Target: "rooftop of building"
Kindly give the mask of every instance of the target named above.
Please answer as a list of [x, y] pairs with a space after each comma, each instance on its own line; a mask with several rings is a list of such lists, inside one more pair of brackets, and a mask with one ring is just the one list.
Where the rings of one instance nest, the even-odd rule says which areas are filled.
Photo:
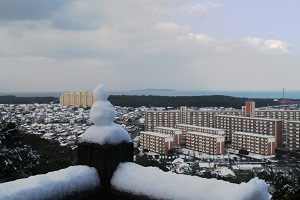
[[215, 128], [209, 127], [205, 127], [193, 125], [185, 124], [176, 124], [177, 127], [177, 125], [180, 126], [187, 127], [196, 128], [208, 130], [219, 131], [225, 131], [222, 129]]
[[271, 121], [284, 121], [281, 119], [272, 119], [268, 118], [252, 117], [238, 116], [232, 115], [215, 115], [218, 116], [230, 118], [236, 118], [247, 119], [256, 120]]
[[172, 131], [181, 131], [181, 129], [174, 128], [170, 127], [155, 127], [155, 129], [160, 129]]
[[248, 132], [233, 132], [233, 134], [245, 135], [250, 136], [264, 138], [275, 138], [275, 136], [261, 134], [257, 134]]
[[196, 132], [190, 131], [192, 132], [187, 132], [187, 134], [190, 134], [202, 136], [214, 138], [224, 138], [225, 140], [225, 137], [223, 136], [211, 134], [206, 133]]
[[140, 134], [145, 134], [157, 137], [168, 138], [173, 138], [173, 136], [163, 134], [155, 132], [147, 131], [141, 131]]

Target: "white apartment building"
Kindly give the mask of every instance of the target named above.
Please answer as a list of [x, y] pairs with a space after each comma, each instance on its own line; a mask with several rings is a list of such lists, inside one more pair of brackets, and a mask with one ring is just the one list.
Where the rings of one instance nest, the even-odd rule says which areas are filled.
[[275, 138], [274, 136], [258, 134], [243, 132], [233, 132], [232, 135], [232, 142], [231, 144], [233, 149], [237, 150], [244, 149], [251, 153], [259, 154], [267, 156], [275, 155]]
[[[292, 130], [293, 126], [287, 121], [295, 121], [292, 123], [300, 123], [300, 110], [281, 110], [277, 109], [255, 110], [255, 102], [246, 102], [242, 109], [243, 110], [213, 110], [189, 109], [183, 105], [179, 110], [157, 111], [147, 111], [145, 114], [145, 131], [154, 131], [156, 126], [174, 127], [178, 124], [184, 124], [205, 127], [211, 127], [225, 130], [224, 136], [227, 141], [231, 141], [232, 132], [245, 132], [256, 133], [266, 135], [271, 135], [275, 136], [276, 147], [282, 147], [284, 133], [286, 133], [286, 138], [287, 144], [291, 147], [286, 147], [289, 149], [293, 149], [298, 148], [298, 129]], [[183, 129], [183, 141], [184, 139], [184, 131]], [[288, 126], [292, 126], [289, 129]]]
[[212, 155], [219, 155], [224, 154], [225, 148], [225, 137], [219, 135], [215, 135], [206, 133], [196, 132], [187, 132], [186, 135], [186, 148], [189, 149], [205, 153]]
[[176, 124], [186, 124], [199, 126], [206, 127], [214, 127], [215, 121], [214, 116], [222, 114], [223, 115], [234, 115], [241, 116], [243, 111], [239, 110], [197, 110], [189, 109], [185, 106], [183, 106], [179, 108], [181, 109], [176, 110], [156, 111], [146, 111], [145, 114], [145, 130], [148, 131], [154, 131], [155, 127], [159, 126], [168, 127], [175, 127]]
[[300, 121], [286, 121], [286, 148], [289, 150], [300, 150]]
[[277, 119], [258, 118], [246, 117], [235, 116], [223, 115], [216, 115], [216, 125], [215, 123], [216, 128], [223, 129], [225, 130], [225, 134], [226, 140], [231, 141], [232, 141], [232, 133], [235, 132], [243, 132], [254, 133], [264, 135], [270, 135], [275, 137], [275, 147], [282, 147], [283, 141], [283, 120]]
[[174, 145], [179, 146], [181, 145], [182, 139], [182, 131], [183, 130], [174, 128], [166, 127], [156, 127], [155, 130], [155, 132], [160, 133], [166, 135], [172, 136], [174, 139]]
[[255, 117], [265, 118], [278, 119], [288, 120], [295, 121], [300, 121], [300, 110], [277, 110], [273, 109], [271, 110], [256, 110], [255, 113]]
[[93, 93], [91, 92], [70, 92], [68, 93], [62, 93], [60, 97], [60, 105], [64, 106], [73, 105], [81, 106], [85, 105], [88, 106], [92, 106], [95, 101], [95, 100], [93, 97]]
[[185, 106], [182, 106], [179, 110], [156, 111], [147, 111], [145, 114], [145, 131], [154, 131], [154, 128], [158, 126], [173, 127], [177, 124], [187, 124], [208, 127], [215, 127], [216, 122], [215, 115], [223, 115], [240, 116], [253, 117], [274, 119], [278, 119], [296, 121], [300, 121], [300, 110], [281, 110], [277, 109], [267, 110], [255, 110], [255, 102], [246, 102], [242, 109], [243, 110], [201, 110], [189, 109]]
[[154, 131], [155, 127], [175, 127], [175, 123], [176, 124], [180, 123], [180, 111], [178, 110], [171, 110], [166, 111], [146, 111], [145, 114], [145, 131]]
[[168, 153], [168, 150], [173, 148], [174, 144], [174, 137], [172, 136], [159, 133], [156, 132], [142, 131], [139, 136], [140, 146], [142, 149], [146, 149], [152, 152], [153, 152], [164, 155]]
[[190, 131], [206, 133], [216, 135], [224, 136], [225, 134], [224, 130], [222, 129], [213, 128], [209, 127], [203, 127], [194, 125], [184, 124], [177, 124], [174, 126], [178, 129], [182, 130], [182, 133], [185, 134], [186, 132], [190, 132]]
[[242, 106], [242, 116], [251, 117], [255, 117], [255, 102], [253, 102], [247, 101], [245, 104], [245, 106]]

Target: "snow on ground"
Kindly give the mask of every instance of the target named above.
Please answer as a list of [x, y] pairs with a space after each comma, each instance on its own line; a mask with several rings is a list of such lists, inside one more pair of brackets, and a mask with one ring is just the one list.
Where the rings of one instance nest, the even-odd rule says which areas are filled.
[[215, 170], [215, 173], [217, 173], [221, 176], [235, 176], [235, 173], [230, 169], [223, 167], [225, 168], [219, 168]]
[[236, 170], [240, 169], [241, 170], [252, 170], [254, 168], [262, 168], [262, 165], [260, 164], [239, 164], [237, 165], [233, 165], [232, 168]]
[[115, 145], [124, 142], [130, 142], [131, 139], [127, 131], [119, 125], [114, 123], [114, 121], [116, 114], [115, 110], [111, 103], [107, 100], [109, 96], [109, 94], [107, 90], [102, 83], [95, 88], [93, 92], [93, 96], [96, 100], [93, 105], [90, 111], [90, 119], [95, 125], [86, 130], [86, 132], [82, 135], [82, 139], [84, 142], [100, 144], [100, 145], [109, 144]]
[[[190, 149], [182, 148], [181, 147], [182, 154], [192, 156], [200, 159], [203, 158], [207, 159], [208, 158], [212, 159], [219, 158], [228, 158], [228, 155], [232, 160], [235, 157], [239, 157], [238, 154], [238, 150], [230, 149], [228, 149], [229, 155], [228, 154], [220, 155], [212, 155], [196, 151]], [[275, 155], [271, 156], [259, 155], [261, 154], [248, 153], [250, 154], [246, 156], [250, 158], [261, 159], [272, 159], [276, 156]]]
[[247, 183], [235, 184], [227, 182], [221, 180], [200, 178], [199, 177], [176, 174], [169, 172], [164, 172], [155, 167], [143, 167], [136, 164], [127, 162], [119, 165], [112, 178], [111, 183], [114, 188], [121, 191], [141, 196], [146, 196], [150, 198], [161, 199], [170, 199], [174, 200], [179, 199], [187, 199], [210, 200], [218, 199], [227, 200], [265, 200], [269, 199], [268, 186], [264, 181], [254, 178]]
[[26, 200], [55, 199], [62, 198], [68, 195], [78, 194], [81, 192], [89, 191], [94, 189], [100, 186], [100, 179], [97, 170], [94, 168], [86, 166], [72, 166], [67, 168], [45, 174], [33, 176], [24, 179], [20, 179], [13, 181], [0, 184], [0, 200]]
[[[256, 154], [249, 152], [250, 153], [246, 156], [248, 157], [258, 159], [271, 159], [275, 158], [275, 155], [269, 156], [262, 155], [258, 154]], [[228, 151], [231, 153], [238, 155], [239, 150], [229, 149]]]

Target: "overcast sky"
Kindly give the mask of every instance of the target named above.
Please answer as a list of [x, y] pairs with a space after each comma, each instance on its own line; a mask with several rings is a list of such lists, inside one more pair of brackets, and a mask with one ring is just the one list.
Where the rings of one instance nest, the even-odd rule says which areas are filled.
[[164, 88], [180, 90], [283, 90], [300, 90], [300, 24], [299, 0], [250, 0], [246, 1], [234, 0], [93, 0], [0, 0], [0, 92], [41, 92], [70, 91], [91, 91], [100, 83], [104, 83], [110, 91], [122, 91], [149, 88]]

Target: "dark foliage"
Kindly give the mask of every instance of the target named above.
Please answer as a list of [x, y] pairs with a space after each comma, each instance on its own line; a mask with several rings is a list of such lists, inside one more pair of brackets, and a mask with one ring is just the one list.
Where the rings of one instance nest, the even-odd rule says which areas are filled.
[[0, 96], [0, 104], [21, 104], [38, 103], [42, 103], [59, 102], [59, 99], [55, 97], [17, 97], [13, 95], [8, 95], [6, 96]]
[[271, 188], [270, 192], [272, 196], [271, 200], [283, 200], [281, 199], [288, 200], [296, 200], [300, 199], [300, 177], [293, 176], [279, 172], [269, 171], [271, 172], [264, 171], [257, 174], [257, 176], [261, 179], [265, 180], [266, 182], [270, 184]]
[[[174, 107], [176, 108], [181, 106], [198, 107], [231, 107], [239, 109], [246, 103], [244, 102], [251, 99], [245, 98], [241, 98], [221, 95], [201, 96], [148, 96], [144, 95], [140, 96], [134, 95], [109, 95], [109, 100], [112, 104], [116, 106], [133, 107], [147, 106], [148, 107], [152, 106], [159, 107]], [[42, 103], [59, 102], [59, 99], [54, 97], [18, 97], [11, 95], [5, 96], [0, 96], [0, 104], [19, 104], [38, 103]], [[250, 100], [255, 102], [257, 107], [269, 106], [278, 105], [280, 102], [276, 102], [272, 99], [267, 99], [255, 98]]]
[[[240, 107], [246, 104], [244, 102], [250, 99], [246, 98], [240, 98], [228, 96], [219, 95], [205, 96], [138, 96], [132, 95], [134, 96], [120, 95], [113, 95], [109, 97], [109, 101], [114, 105], [118, 106], [135, 107], [145, 106], [150, 107], [150, 106], [161, 107], [174, 107], [187, 106], [192, 107], [190, 106], [199, 107], [232, 107], [238, 109], [242, 108]], [[256, 107], [271, 106], [279, 104], [272, 99], [261, 99], [252, 99], [250, 100], [255, 101]]]
[[245, 149], [240, 149], [238, 155], [239, 153], [240, 158], [241, 157], [249, 155], [249, 152]]
[[4, 182], [11, 181], [16, 179], [25, 178], [29, 176], [46, 173], [52, 171], [58, 170], [75, 164], [72, 150], [68, 147], [63, 147], [59, 145], [59, 143], [50, 141], [43, 139], [36, 135], [27, 134], [20, 132], [14, 123], [6, 123], [2, 122], [0, 126], [0, 182]]
[[163, 162], [162, 163], [150, 158], [150, 159], [146, 156], [148, 155], [144, 155], [142, 156], [136, 156], [136, 161], [134, 162], [142, 166], [149, 167], [147, 166], [152, 166], [157, 167], [164, 171], [169, 171], [166, 167], [165, 168], [166, 164], [167, 163]]
[[35, 150], [39, 153], [40, 157], [39, 159], [39, 163], [34, 170], [35, 175], [36, 174], [41, 174], [61, 169], [75, 164], [74, 156], [74, 152], [73, 151], [70, 147], [66, 146], [65, 147], [61, 146], [58, 142], [44, 139], [39, 136], [35, 135], [25, 135], [25, 137], [23, 137], [23, 143], [29, 145]]

